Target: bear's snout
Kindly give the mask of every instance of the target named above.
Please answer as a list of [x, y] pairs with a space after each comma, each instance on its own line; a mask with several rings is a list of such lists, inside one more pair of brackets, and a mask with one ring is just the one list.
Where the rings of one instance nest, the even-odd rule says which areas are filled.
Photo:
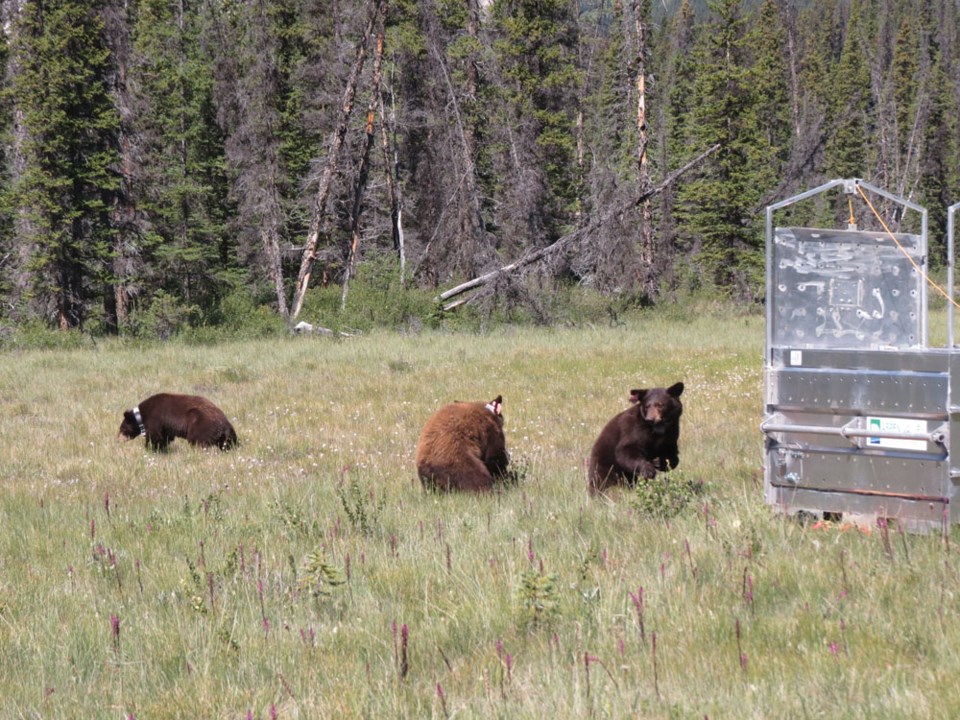
[[654, 408], [647, 409], [644, 414], [644, 420], [651, 425], [658, 425], [664, 422], [664, 416], [663, 409], [659, 407], [652, 407]]

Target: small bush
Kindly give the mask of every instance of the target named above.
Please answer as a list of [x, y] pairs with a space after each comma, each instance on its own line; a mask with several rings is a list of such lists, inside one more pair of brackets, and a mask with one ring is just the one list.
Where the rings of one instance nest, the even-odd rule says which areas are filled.
[[557, 574], [545, 572], [541, 569], [532, 568], [522, 573], [518, 596], [521, 607], [520, 624], [525, 629], [535, 629], [551, 625], [559, 616], [559, 609], [560, 601], [558, 584], [559, 580]]
[[309, 552], [304, 559], [302, 566], [302, 572], [298, 580], [298, 589], [309, 592], [315, 599], [328, 598], [336, 588], [344, 584], [346, 580], [343, 570], [327, 561], [325, 549], [321, 544]]
[[650, 480], [638, 480], [631, 501], [632, 506], [643, 516], [663, 520], [670, 519], [680, 514], [693, 499], [702, 495], [704, 490], [702, 480], [686, 480], [678, 470], [671, 473], [660, 473]]
[[267, 305], [259, 304], [249, 292], [243, 289], [237, 289], [220, 300], [218, 312], [209, 319], [211, 323], [185, 329], [180, 336], [187, 344], [202, 345], [210, 345], [229, 340], [253, 340], [286, 335], [288, 331], [285, 322], [275, 310]]
[[349, 484], [342, 482], [337, 486], [336, 491], [342, 507], [351, 526], [354, 530], [364, 536], [371, 536], [377, 534], [383, 534], [382, 517], [386, 499], [382, 494], [378, 500], [372, 491], [366, 491], [360, 486], [355, 478], [351, 478]]

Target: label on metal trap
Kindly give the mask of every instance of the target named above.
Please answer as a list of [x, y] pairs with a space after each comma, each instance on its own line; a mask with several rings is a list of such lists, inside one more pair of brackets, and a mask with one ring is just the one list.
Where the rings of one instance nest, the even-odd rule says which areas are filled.
[[[883, 433], [892, 433], [918, 435], [927, 435], [926, 421], [920, 420], [886, 417], [867, 417], [867, 429]], [[927, 440], [918, 440], [894, 438], [869, 437], [867, 442], [868, 446], [918, 451], [923, 451], [927, 449]]]

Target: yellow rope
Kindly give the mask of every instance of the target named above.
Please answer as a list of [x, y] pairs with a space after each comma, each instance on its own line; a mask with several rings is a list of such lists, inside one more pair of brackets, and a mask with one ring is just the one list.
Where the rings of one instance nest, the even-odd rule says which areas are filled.
[[[960, 304], [950, 296], [950, 294], [934, 281], [924, 271], [909, 254], [889, 228], [873, 205], [861, 186], [858, 184], [857, 189], [884, 229], [913, 267], [927, 283], [935, 289], [955, 307], [960, 308]], [[852, 217], [852, 199], [851, 201], [851, 219]]]

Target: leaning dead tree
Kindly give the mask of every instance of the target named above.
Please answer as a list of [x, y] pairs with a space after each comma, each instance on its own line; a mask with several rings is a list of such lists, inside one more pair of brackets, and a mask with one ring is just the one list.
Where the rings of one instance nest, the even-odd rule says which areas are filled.
[[[715, 144], [671, 174], [660, 184], [641, 193], [631, 201], [611, 208], [575, 231], [560, 238], [550, 245], [527, 254], [515, 262], [458, 285], [440, 294], [437, 299], [443, 302], [491, 282], [503, 275], [515, 272], [544, 259], [580, 240], [593, 234], [619, 216], [644, 203], [667, 188], [686, 172], [698, 165], [719, 148], [721, 144]], [[444, 310], [450, 310], [466, 303], [470, 299], [462, 299], [442, 306]]]
[[360, 222], [361, 208], [369, 174], [370, 152], [374, 140], [375, 118], [381, 91], [382, 64], [385, 34], [385, 18], [381, 18], [374, 57], [372, 88], [368, 108], [365, 133], [357, 179], [354, 190], [354, 200], [351, 215], [351, 241], [348, 259], [343, 276], [341, 295], [341, 310], [345, 308], [350, 278], [354, 275], [360, 240]]
[[328, 150], [327, 162], [320, 180], [315, 198], [312, 214], [290, 311], [290, 320], [295, 319], [301, 310], [316, 258], [316, 252], [331, 184], [337, 169], [339, 154], [344, 142], [353, 108], [357, 87], [365, 61], [369, 40], [386, 7], [386, 0], [371, 0], [367, 25], [357, 45], [355, 60], [345, 88], [338, 123]]

